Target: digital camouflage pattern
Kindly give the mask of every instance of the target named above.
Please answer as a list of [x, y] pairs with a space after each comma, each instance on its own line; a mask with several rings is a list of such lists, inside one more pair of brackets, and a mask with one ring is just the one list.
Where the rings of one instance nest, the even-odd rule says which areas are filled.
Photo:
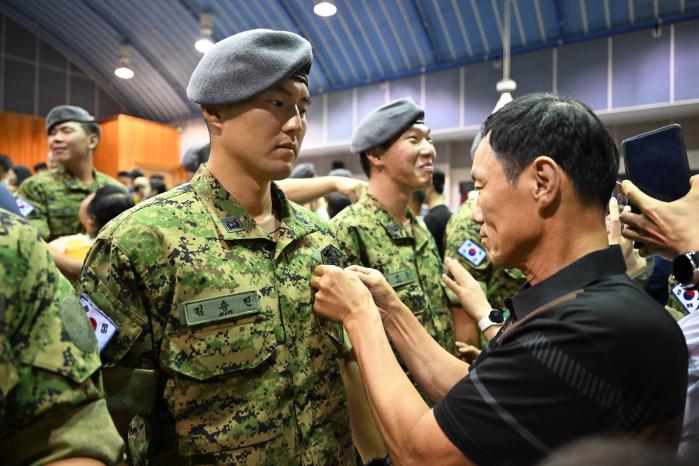
[[276, 242], [265, 232], [202, 165], [190, 183], [146, 201], [116, 218], [100, 232], [82, 271], [80, 289], [118, 325], [118, 332], [102, 353], [105, 368], [105, 385], [112, 413], [134, 452], [154, 464], [350, 465], [354, 459], [346, 400], [339, 371], [338, 354], [334, 341], [343, 339], [343, 332], [325, 333], [338, 326], [320, 322], [313, 312], [310, 280], [315, 267], [321, 263], [344, 265], [329, 225], [304, 208], [288, 201], [276, 185], [272, 186], [273, 208], [282, 221]]
[[339, 242], [349, 264], [355, 264], [376, 269], [382, 272], [401, 300], [414, 314], [430, 335], [446, 350], [453, 353], [455, 349], [454, 324], [449, 305], [450, 304], [442, 278], [444, 270], [435, 242], [425, 225], [408, 210], [409, 223], [404, 226], [396, 224], [391, 215], [374, 196], [366, 192], [355, 205], [348, 206], [331, 220]]
[[78, 213], [80, 204], [89, 194], [106, 185], [112, 184], [126, 190], [125, 186], [109, 176], [95, 170], [93, 174], [93, 182], [84, 184], [60, 165], [57, 169], [48, 171], [31, 177], [24, 181], [17, 192], [17, 196], [28, 202], [34, 209], [26, 216], [31, 225], [37, 229], [44, 240], [48, 242], [58, 237], [77, 234], [84, 230], [78, 219]]
[[71, 285], [60, 273], [51, 259], [46, 246], [38, 236], [36, 230], [19, 217], [0, 208], [0, 346], [2, 350], [0, 360], [0, 458], [3, 465], [36, 465], [71, 457], [93, 457], [111, 465], [120, 459], [123, 443], [109, 415], [101, 388], [100, 363], [95, 336]]
[[469, 239], [480, 248], [485, 250], [480, 240], [480, 225], [472, 220], [471, 214], [476, 201], [476, 196], [469, 196], [468, 200], [461, 205], [454, 213], [447, 224], [445, 235], [445, 256], [456, 260], [469, 271], [474, 278], [480, 282], [492, 307], [501, 310], [506, 310], [505, 300], [515, 295], [527, 281], [519, 269], [498, 269], [493, 267], [487, 255], [479, 265], [475, 265], [459, 253], [459, 248]]

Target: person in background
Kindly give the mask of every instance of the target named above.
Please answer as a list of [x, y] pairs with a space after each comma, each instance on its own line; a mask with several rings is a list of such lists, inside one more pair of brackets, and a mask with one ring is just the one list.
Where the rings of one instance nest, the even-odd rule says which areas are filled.
[[640, 214], [625, 210], [619, 217], [624, 226], [623, 235], [630, 240], [643, 242], [644, 246], [640, 249], [640, 253], [645, 256], [656, 255], [672, 261], [673, 276], [671, 278], [670, 306], [688, 315], [678, 322], [688, 345], [690, 357], [688, 374], [687, 397], [679, 452], [682, 456], [699, 458], [699, 311], [699, 221], [697, 211], [699, 204], [699, 174], [690, 178], [690, 191], [683, 198], [669, 203], [657, 200], [645, 194], [629, 180], [624, 181], [621, 186], [622, 193], [628, 197], [630, 203], [639, 208]]
[[81, 203], [78, 216], [85, 232], [74, 235], [60, 237], [53, 240], [49, 243], [49, 249], [60, 271], [72, 282], [77, 281], [83, 262], [99, 231], [111, 220], [123, 212], [134, 206], [133, 197], [123, 188], [112, 185], [107, 185], [88, 195]]
[[39, 174], [49, 170], [47, 163], [43, 162], [38, 162], [40, 163], [37, 163], [33, 166], [34, 174]]
[[17, 215], [22, 215], [20, 211], [15, 198], [4, 183], [0, 183], [0, 208], [13, 213]]
[[151, 197], [151, 185], [149, 179], [143, 176], [141, 176], [134, 179], [132, 187], [133, 191], [134, 202], [138, 204]]
[[10, 171], [6, 179], [6, 183], [9, 190], [14, 193], [18, 190], [20, 185], [27, 179], [33, 175], [27, 166], [21, 165], [14, 165]]
[[[333, 218], [346, 207], [352, 204], [352, 201], [350, 197], [344, 194], [337, 192], [333, 192], [325, 195], [325, 203], [326, 201], [328, 215], [331, 220]], [[328, 174], [328, 176], [337, 176], [352, 179], [354, 178], [353, 173], [343, 167], [341, 168], [333, 168]], [[342, 162], [334, 162], [333, 165], [335, 165]]]
[[448, 207], [446, 206], [443, 194], [445, 182], [445, 173], [439, 170], [434, 170], [431, 184], [426, 190], [426, 196], [425, 201], [429, 210], [424, 217], [424, 221], [428, 229], [433, 236], [437, 245], [441, 259], [444, 259], [444, 239], [446, 226], [452, 214]]
[[187, 174], [187, 180], [191, 180], [191, 179], [198, 169], [200, 165], [207, 162], [210, 154], [211, 146], [210, 142], [207, 142], [195, 144], [189, 147], [182, 156], [181, 164]]
[[128, 188], [132, 187], [133, 181], [133, 180], [130, 175], [130, 171], [127, 171], [121, 170], [117, 172], [117, 178], [122, 184]]
[[12, 159], [8, 155], [0, 154], [0, 183], [6, 182], [6, 178], [8, 177], [13, 166]]
[[46, 127], [50, 152], [60, 164], [58, 168], [29, 178], [22, 183], [17, 193], [17, 197], [30, 206], [25, 215], [29, 222], [37, 229], [44, 240], [49, 241], [58, 237], [80, 233], [82, 229], [78, 216], [80, 203], [91, 193], [104, 186], [110, 184], [125, 188], [122, 184], [111, 177], [96, 170], [93, 163], [93, 154], [100, 141], [100, 129], [93, 116], [80, 107], [64, 105], [51, 109], [46, 118]]
[[[424, 225], [408, 207], [413, 192], [429, 184], [436, 155], [429, 127], [424, 124], [424, 110], [411, 99], [400, 99], [373, 110], [361, 120], [352, 137], [351, 151], [360, 157], [361, 164], [369, 179], [369, 189], [358, 202], [343, 210], [332, 221], [337, 237], [349, 263], [379, 269], [427, 331], [447, 352], [456, 353], [455, 330], [461, 332], [462, 328], [455, 326], [455, 314], [463, 314], [463, 310], [457, 305], [453, 307], [440, 278], [444, 270], [434, 240]], [[475, 335], [458, 335], [457, 340], [475, 338]]]
[[152, 174], [150, 180], [150, 191], [149, 198], [165, 192], [168, 190], [163, 176], [158, 174]]
[[411, 193], [408, 205], [408, 207], [411, 211], [418, 219], [423, 220], [424, 204], [426, 197], [426, 190], [423, 188], [415, 190]]
[[124, 443], [116, 429], [107, 408], [102, 387], [98, 342], [85, 312], [71, 285], [58, 271], [37, 231], [20, 217], [0, 209], [0, 296], [0, 412], [0, 456], [3, 466], [38, 465], [70, 465], [97, 466], [122, 461]]

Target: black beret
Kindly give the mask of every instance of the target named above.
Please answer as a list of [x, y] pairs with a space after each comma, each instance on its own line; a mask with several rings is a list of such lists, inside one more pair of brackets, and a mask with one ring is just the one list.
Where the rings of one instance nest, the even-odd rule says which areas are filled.
[[187, 89], [187, 95], [190, 100], [201, 105], [226, 105], [244, 101], [270, 88], [287, 78], [297, 79], [307, 84], [312, 61], [312, 48], [308, 41], [295, 33], [262, 29], [255, 29], [236, 34], [220, 41], [209, 52], [204, 55], [192, 74]]
[[[47, 134], [49, 133], [54, 126], [66, 122], [91, 123], [96, 123], [95, 118], [84, 109], [80, 107], [67, 105], [62, 105], [53, 108], [47, 115], [45, 121]], [[98, 126], [97, 131], [99, 137], [99, 128]]]
[[404, 98], [387, 104], [369, 113], [360, 121], [353, 134], [351, 142], [351, 152], [358, 154], [388, 142], [409, 126], [420, 120], [424, 119], [424, 111], [412, 98]]

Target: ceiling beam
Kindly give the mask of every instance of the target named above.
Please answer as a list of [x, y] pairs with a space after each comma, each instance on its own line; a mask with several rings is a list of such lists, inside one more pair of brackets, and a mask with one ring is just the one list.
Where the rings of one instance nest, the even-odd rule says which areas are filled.
[[429, 18], [424, 11], [420, 3], [416, 0], [412, 0], [411, 2], [420, 22], [422, 30], [428, 41], [433, 61], [433, 63], [441, 63], [442, 60], [439, 51], [436, 40], [432, 33], [433, 29], [430, 23]]
[[172, 89], [182, 100], [185, 105], [191, 105], [186, 93], [184, 85], [175, 78], [167, 69], [163, 64], [136, 35], [131, 34], [127, 29], [120, 26], [109, 12], [104, 9], [99, 2], [82, 0], [83, 5], [98, 16], [114, 30], [124, 40], [140, 54], [167, 83]]
[[559, 42], [565, 41], [566, 31], [565, 33], [564, 21], [563, 17], [561, 0], [554, 0], [553, 4], [557, 25], [559, 37]]
[[[311, 36], [306, 28], [293, 12], [287, 4], [286, 0], [278, 0], [278, 4], [295, 27], [310, 41]], [[332, 85], [334, 82], [333, 75], [329, 71], [323, 60], [318, 52], [316, 59], [328, 83]]]
[[56, 34], [52, 32], [52, 25], [38, 22], [25, 13], [21, 11], [15, 6], [2, 1], [0, 9], [5, 14], [28, 29], [34, 34], [47, 43], [61, 52], [68, 60], [76, 65], [102, 88], [106, 88], [116, 99], [123, 109], [136, 116], [144, 116], [130, 105], [130, 101], [123, 92], [111, 83], [111, 77], [102, 73], [101, 71], [90, 64], [88, 60], [84, 59], [79, 52], [68, 45]]

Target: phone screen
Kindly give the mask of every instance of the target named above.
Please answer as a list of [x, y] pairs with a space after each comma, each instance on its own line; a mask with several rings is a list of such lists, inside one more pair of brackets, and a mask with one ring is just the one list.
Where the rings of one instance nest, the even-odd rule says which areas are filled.
[[631, 181], [645, 193], [657, 199], [668, 202], [678, 199], [686, 195], [690, 188], [690, 174], [686, 151], [680, 125], [674, 124], [661, 128], [627, 139], [622, 142], [624, 153], [626, 172]]

